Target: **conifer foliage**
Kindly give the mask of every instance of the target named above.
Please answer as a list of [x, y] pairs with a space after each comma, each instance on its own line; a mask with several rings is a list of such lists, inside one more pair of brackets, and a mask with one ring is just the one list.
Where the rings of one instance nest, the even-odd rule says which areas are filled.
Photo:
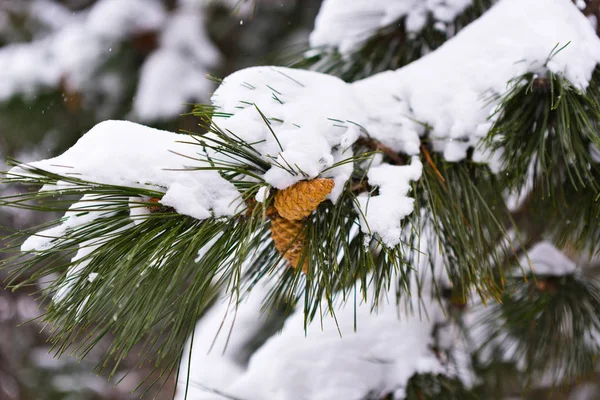
[[[191, 113], [198, 120], [199, 130], [174, 134], [123, 121], [105, 121], [88, 132], [75, 146], [56, 158], [27, 164], [13, 161], [3, 180], [39, 188], [3, 197], [0, 205], [47, 211], [65, 211], [65, 216], [29, 236], [6, 266], [12, 272], [11, 288], [59, 275], [41, 294], [53, 298], [44, 319], [55, 327], [51, 338], [59, 354], [70, 350], [83, 357], [106, 334], [114, 335], [105, 359], [118, 362], [139, 343], [143, 344], [142, 359], [154, 360], [163, 377], [177, 373], [180, 398], [319, 399], [492, 398], [565, 383], [593, 374], [600, 349], [600, 290], [595, 276], [600, 252], [600, 100], [599, 83], [600, 39], [582, 11], [589, 8], [566, 0], [520, 0], [423, 2], [407, 0], [361, 1], [325, 0], [311, 35], [311, 47], [290, 67], [257, 67], [241, 70], [223, 79], [208, 104], [195, 106]], [[228, 374], [220, 377], [207, 363]]]

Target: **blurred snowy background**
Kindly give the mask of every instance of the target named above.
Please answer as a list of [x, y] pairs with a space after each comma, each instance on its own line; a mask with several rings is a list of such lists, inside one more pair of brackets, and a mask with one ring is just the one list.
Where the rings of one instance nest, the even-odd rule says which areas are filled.
[[[100, 121], [108, 119], [126, 119], [173, 131], [182, 129], [199, 131], [193, 117], [179, 115], [189, 111], [189, 103], [206, 102], [216, 85], [205, 76], [223, 77], [234, 71], [248, 66], [280, 63], [280, 56], [305, 45], [322, 0], [0, 0], [0, 160], [9, 156], [24, 161], [48, 158], [68, 148], [85, 132]], [[116, 381], [124, 379], [115, 389], [104, 374], [91, 374], [102, 348], [102, 343], [82, 362], [66, 355], [58, 359], [54, 358], [46, 341], [46, 334], [36, 322], [23, 323], [39, 317], [40, 311], [33, 295], [39, 288], [33, 287], [14, 292], [0, 291], [0, 399], [70, 399], [132, 399], [140, 396], [130, 394], [152, 369], [118, 372]], [[44, 222], [41, 214], [0, 208], [0, 238], [18, 229], [28, 228]], [[157, 398], [170, 399], [173, 392], [172, 384], [163, 388]], [[3, 188], [2, 196], [18, 188]], [[0, 259], [9, 256], [0, 252]]]

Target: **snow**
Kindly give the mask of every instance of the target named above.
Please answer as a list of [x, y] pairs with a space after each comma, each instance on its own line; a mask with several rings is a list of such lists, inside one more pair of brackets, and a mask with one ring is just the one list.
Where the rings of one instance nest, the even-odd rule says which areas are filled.
[[154, 31], [158, 29], [164, 24], [166, 17], [166, 13], [160, 2], [153, 0], [128, 0], [126, 3], [121, 0], [102, 0], [95, 5], [88, 14], [86, 23], [89, 34], [93, 37], [117, 41], [134, 33]]
[[[439, 278], [445, 274], [442, 264], [437, 261], [434, 270], [429, 268], [429, 261], [425, 255], [416, 266], [419, 277], [412, 275], [410, 285], [412, 293], [420, 292], [422, 297], [407, 297], [396, 305], [393, 286], [380, 300], [379, 306], [374, 310], [370, 303], [350, 300], [335, 306], [335, 319], [327, 312], [304, 328], [304, 307], [301, 300], [279, 333], [274, 334], [252, 354], [248, 362], [234, 357], [265, 324], [264, 314], [260, 312], [260, 305], [272, 287], [270, 282], [261, 281], [239, 305], [233, 326], [233, 309], [222, 299], [198, 322], [193, 342], [188, 400], [216, 400], [227, 397], [249, 400], [318, 400], [341, 399], [360, 400], [368, 398], [367, 394], [383, 396], [388, 393], [395, 393], [397, 399], [403, 398], [407, 382], [414, 373], [438, 373], [460, 378], [467, 387], [474, 384], [472, 373], [469, 369], [471, 361], [464, 349], [456, 347], [463, 344], [456, 326], [449, 324], [446, 316], [439, 303], [433, 295], [432, 277]], [[189, 343], [182, 362], [176, 400], [182, 400], [184, 396], [189, 349]], [[446, 363], [447, 359], [431, 350], [433, 343], [450, 352], [449, 358], [457, 363]], [[433, 247], [426, 236], [416, 245], [425, 254]], [[224, 354], [222, 350], [231, 327], [231, 337]], [[207, 388], [221, 392], [223, 396], [209, 392]], [[437, 343], [434, 338], [434, 327], [437, 328]], [[368, 297], [375, 297], [370, 287]], [[328, 310], [325, 302], [321, 309]]]
[[255, 196], [255, 200], [260, 203], [262, 203], [266, 200], [269, 195], [270, 191], [268, 187], [261, 187]]
[[423, 29], [430, 15], [436, 21], [443, 23], [450, 23], [471, 4], [473, 0], [324, 0], [315, 22], [315, 28], [310, 37], [310, 44], [312, 48], [322, 46], [337, 47], [342, 54], [348, 53], [355, 49], [359, 44], [375, 34], [377, 30], [397, 22], [404, 17], [407, 32], [418, 33]]
[[375, 196], [365, 193], [359, 195], [357, 199], [360, 210], [361, 222], [361, 228], [364, 233], [370, 234], [377, 233], [386, 245], [393, 246], [400, 243], [402, 230], [401, 222], [405, 217], [413, 212], [414, 206], [414, 199], [407, 197], [411, 188], [410, 181], [415, 182], [420, 179], [422, 172], [422, 165], [418, 157], [413, 157], [410, 165], [398, 166], [383, 164], [370, 168], [367, 175], [370, 185], [379, 187], [379, 194]]
[[[351, 172], [350, 165], [327, 171], [328, 167], [341, 158], [338, 152], [341, 146], [345, 157], [352, 156], [350, 147], [360, 135], [374, 138], [393, 150], [412, 155], [420, 154], [420, 136], [428, 135], [435, 151], [441, 152], [448, 161], [458, 162], [465, 158], [469, 148], [476, 148], [473, 159], [499, 170], [498, 156], [478, 148], [481, 138], [486, 135], [493, 123], [488, 119], [498, 104], [490, 100], [492, 94], [502, 94], [510, 80], [530, 71], [541, 73], [546, 69], [562, 74], [576, 86], [584, 89], [600, 59], [600, 42], [580, 11], [567, 0], [532, 0], [523, 4], [517, 0], [503, 0], [436, 51], [401, 69], [382, 73], [352, 84], [347, 84], [333, 77], [312, 72], [270, 67], [251, 68], [237, 72], [225, 79], [212, 98], [213, 104], [233, 116], [216, 122], [220, 127], [252, 143], [260, 153], [277, 161], [272, 164], [293, 166], [294, 171], [274, 165], [263, 177], [274, 188], [283, 189], [302, 179], [314, 178], [322, 172], [336, 179], [336, 188], [343, 188]], [[395, 186], [393, 194], [370, 197], [365, 194], [359, 198], [361, 209], [370, 213], [363, 221], [363, 230], [379, 234], [389, 246], [399, 243], [400, 220], [412, 212], [412, 200], [408, 196], [408, 182], [420, 179], [420, 166], [413, 168], [381, 168], [398, 174], [397, 180], [406, 184]], [[571, 41], [569, 45], [547, 62], [549, 56], [557, 44]], [[270, 119], [272, 132], [266, 125], [257, 109]], [[336, 190], [330, 197], [334, 202], [339, 194]], [[541, 16], [532, 21], [530, 15]], [[373, 176], [380, 175], [375, 168]]]
[[[462, 344], [456, 325], [450, 324], [440, 304], [433, 295], [433, 277], [445, 276], [442, 264], [437, 262], [434, 270], [430, 270], [428, 256], [423, 256], [416, 267], [419, 272], [411, 277], [410, 288], [413, 293], [420, 292], [422, 297], [407, 297], [396, 305], [393, 286], [380, 300], [379, 305], [374, 311], [370, 303], [350, 300], [335, 306], [335, 319], [327, 312], [305, 327], [302, 300], [287, 319], [280, 332], [274, 334], [254, 352], [248, 361], [239, 354], [245, 354], [246, 345], [265, 325], [265, 311], [261, 311], [261, 304], [272, 288], [272, 281], [263, 280], [240, 302], [234, 318], [234, 307], [225, 300], [219, 300], [198, 323], [194, 334], [190, 360], [189, 344], [184, 352], [176, 399], [183, 400], [186, 386], [188, 366], [191, 365], [188, 400], [216, 400], [226, 397], [248, 400], [322, 400], [337, 399], [362, 400], [373, 394], [383, 395], [394, 392], [398, 399], [403, 398], [407, 382], [415, 373], [438, 373], [460, 378], [467, 387], [475, 383], [469, 367], [471, 362], [463, 348], [453, 349]], [[447, 350], [456, 364], [451, 363], [430, 349], [434, 343]], [[417, 246], [425, 254], [433, 246], [424, 236]], [[375, 296], [371, 287], [368, 291], [369, 299]], [[437, 328], [437, 343], [434, 338], [434, 327]], [[328, 305], [324, 302], [322, 309], [327, 311]], [[230, 333], [229, 344], [224, 348], [227, 338]]]
[[185, 111], [190, 107], [183, 103], [201, 102], [214, 88], [214, 84], [206, 78], [208, 71], [218, 65], [220, 58], [220, 54], [207, 36], [202, 9], [189, 7], [177, 9], [169, 18], [161, 35], [159, 49], [149, 56], [141, 69], [139, 85], [134, 99], [133, 112], [141, 121], [153, 121], [169, 119]]
[[[246, 361], [240, 358], [245, 348], [266, 322], [266, 315], [261, 312], [262, 301], [269, 287], [264, 282], [254, 288], [248, 297], [238, 305], [232, 304], [228, 298], [219, 298], [216, 303], [197, 324], [193, 337], [193, 346], [190, 352], [190, 340], [186, 346], [181, 363], [181, 371], [179, 375], [177, 395], [174, 400], [183, 400], [187, 383], [188, 393], [187, 400], [202, 399], [207, 395], [206, 388], [211, 388], [226, 392], [225, 388], [242, 374], [245, 368]], [[188, 372], [190, 377], [189, 385], [187, 380]]]
[[[585, 19], [568, 0], [532, 0], [525, 3], [514, 0], [503, 0], [483, 17], [437, 51], [398, 71], [384, 73], [353, 84], [345, 84], [332, 78], [312, 73], [265, 67], [241, 71], [227, 78], [213, 98], [213, 103], [233, 116], [216, 122], [220, 127], [256, 144], [259, 151], [298, 166], [310, 177], [316, 176], [341, 157], [338, 152], [347, 149], [361, 136], [369, 135], [391, 148], [413, 156], [410, 165], [398, 166], [384, 164], [379, 157], [368, 172], [369, 183], [379, 189], [379, 196], [360, 195], [358, 204], [365, 215], [361, 227], [379, 234], [387, 244], [397, 244], [400, 238], [399, 221], [414, 210], [409, 196], [410, 182], [420, 179], [422, 166], [418, 158], [421, 136], [430, 135], [436, 149], [451, 161], [462, 161], [468, 147], [476, 146], [492, 125], [488, 118], [497, 104], [485, 102], [492, 93], [504, 93], [508, 81], [529, 71], [543, 73], [545, 68], [563, 75], [584, 90], [600, 57], [600, 43]], [[248, 399], [361, 399], [373, 391], [402, 393], [408, 379], [416, 372], [448, 373], [429, 350], [433, 323], [442, 319], [439, 304], [426, 304], [430, 320], [412, 314], [399, 316], [395, 305], [384, 304], [375, 314], [368, 305], [349, 302], [336, 309], [336, 321], [328, 316], [304, 329], [302, 303], [286, 322], [280, 334], [272, 337], [253, 355], [246, 367], [236, 363], [229, 379], [211, 378], [210, 371], [190, 376], [228, 395]], [[561, 274], [573, 272], [574, 264], [547, 242], [532, 248], [529, 256], [537, 274]], [[271, 186], [281, 189], [303, 178], [273, 166], [264, 177]], [[197, 388], [190, 399], [215, 399], [220, 397]], [[215, 365], [220, 370], [222, 361], [200, 359], [191, 363], [193, 367]], [[544, 65], [554, 45], [571, 44]], [[465, 364], [470, 362], [463, 342], [456, 349]], [[255, 105], [272, 121], [273, 133], [266, 127]], [[477, 151], [473, 158], [484, 163], [494, 156]], [[208, 322], [202, 328], [212, 333]], [[359, 329], [354, 331], [355, 315]], [[273, 132], [280, 141], [282, 149], [274, 138]], [[245, 312], [243, 303], [237, 313]], [[420, 274], [428, 269], [417, 268]], [[430, 247], [422, 250], [430, 254]]]
[[39, 232], [29, 237], [25, 241], [21, 246], [21, 251], [25, 252], [36, 251], [42, 251], [51, 248], [57, 239], [61, 239], [71, 230], [89, 223], [99, 218], [110, 216], [111, 212], [95, 211], [87, 211], [101, 205], [98, 201], [94, 201], [95, 196], [86, 195], [80, 201], [73, 204], [65, 214], [60, 224], [51, 228]]
[[73, 15], [64, 26], [51, 34], [30, 43], [13, 44], [0, 48], [0, 101], [5, 101], [18, 94], [32, 95], [41, 88], [57, 87], [63, 82], [72, 92], [82, 88], [89, 82], [96, 70], [106, 59], [112, 47], [132, 33], [160, 29], [165, 17], [165, 12], [158, 1], [134, 0], [123, 2], [119, 0], [103, 0], [96, 3], [88, 13], [82, 12]]
[[69, 9], [61, 4], [48, 0], [34, 0], [25, 5], [29, 8], [28, 13], [29, 17], [42, 24], [48, 31], [55, 31], [59, 29], [63, 26], [72, 22], [72, 14]]
[[[31, 163], [27, 165], [60, 174], [69, 175], [96, 183], [145, 188], [164, 192], [162, 204], [173, 207], [180, 213], [199, 219], [232, 215], [240, 205], [239, 193], [234, 186], [223, 178], [215, 171], [200, 171], [187, 168], [202, 165], [200, 161], [192, 161], [180, 155], [195, 156], [200, 147], [190, 144], [194, 141], [186, 136], [163, 131], [124, 121], [106, 121], [97, 125], [81, 138], [73, 147], [58, 157]], [[16, 174], [27, 174], [23, 167], [14, 167], [9, 173]]]
[[[585, 89], [600, 58], [600, 42], [575, 5], [566, 0], [532, 0], [524, 4], [515, 0], [503, 0], [439, 49], [402, 69], [388, 72], [351, 84], [334, 77], [314, 72], [275, 67], [255, 67], [236, 72], [225, 79], [210, 99], [220, 112], [231, 115], [214, 121], [222, 130], [251, 143], [271, 166], [262, 178], [272, 188], [283, 189], [299, 181], [321, 176], [335, 179], [337, 188], [328, 197], [335, 202], [352, 173], [353, 163], [335, 164], [353, 156], [352, 145], [361, 136], [368, 136], [397, 151], [416, 156], [420, 149], [420, 136], [428, 134], [435, 150], [443, 152], [448, 161], [461, 161], [470, 147], [476, 147], [492, 125], [488, 118], [496, 106], [493, 102], [486, 105], [486, 95], [503, 92], [508, 81], [528, 71], [543, 73], [544, 68], [563, 74], [575, 85]], [[33, 165], [59, 173], [76, 173], [93, 182], [152, 187], [165, 193], [162, 203], [197, 219], [234, 214], [238, 192], [214, 171], [165, 171], [184, 168], [184, 159], [166, 150], [194, 154], [193, 146], [174, 142], [182, 137], [123, 122], [111, 121], [97, 126], [63, 156]], [[368, 173], [371, 185], [379, 187], [379, 196], [360, 195], [358, 204], [364, 216], [361, 222], [363, 231], [379, 235], [390, 247], [400, 242], [400, 221], [413, 211], [413, 200], [408, 195], [411, 181], [419, 180], [422, 166], [414, 156], [410, 166], [374, 165]], [[172, 86], [168, 73], [178, 67], [162, 64], [179, 64], [186, 57], [200, 64], [203, 45], [195, 49], [194, 40], [184, 39], [195, 25], [195, 37], [202, 33], [201, 16], [184, 5], [170, 20], [161, 37], [161, 51], [149, 59], [145, 69], [159, 68], [150, 75], [168, 77], [160, 83]], [[191, 95], [207, 82], [185, 74], [199, 73], [185, 66], [179, 74], [186, 77], [174, 90], [155, 89], [141, 93], [136, 102], [147, 118], [161, 118], [178, 111], [182, 105], [174, 99]], [[544, 65], [553, 48], [561, 41], [571, 43]], [[493, 160], [494, 156], [477, 150], [473, 159], [482, 162]], [[161, 19], [154, 12], [144, 24], [157, 25]], [[216, 63], [219, 55], [215, 52], [207, 58]], [[111, 0], [104, 0], [103, 7], [110, 10]], [[165, 101], [162, 91], [174, 94]], [[529, 15], [540, 16], [531, 22]], [[189, 84], [197, 79], [199, 87]], [[491, 43], [480, 38], [494, 38]], [[131, 14], [123, 12], [125, 20]], [[157, 82], [140, 87], [152, 87]]]
[[39, 91], [55, 88], [71, 93], [94, 94], [108, 99], [106, 107], [98, 107], [100, 115], [114, 115], [114, 111], [107, 113], [105, 109], [122, 102], [123, 87], [127, 87], [114, 72], [102, 70], [102, 66], [121, 48], [124, 42], [141, 34], [158, 34], [160, 46], [146, 58], [142, 67], [134, 100], [131, 117], [146, 122], [161, 121], [174, 118], [187, 109], [185, 103], [206, 101], [214, 87], [213, 83], [206, 79], [206, 74], [220, 63], [220, 54], [208, 37], [204, 20], [205, 6], [183, 4], [172, 12], [168, 12], [159, 0], [99, 0], [87, 10], [73, 13], [56, 3], [39, 0], [28, 5], [32, 18], [36, 18], [43, 27], [30, 43], [10, 44], [0, 48], [0, 103], [18, 95], [33, 97]]
[[[250, 143], [273, 166], [262, 176], [266, 184], [255, 198], [263, 202], [270, 188], [283, 189], [301, 180], [324, 176], [336, 180], [336, 188], [328, 197], [335, 202], [352, 173], [352, 163], [333, 167], [336, 163], [353, 156], [352, 145], [362, 136], [376, 139], [393, 150], [412, 156], [409, 165], [389, 165], [377, 156], [367, 174], [370, 185], [378, 188], [378, 196], [359, 195], [362, 231], [379, 235], [387, 246], [400, 244], [400, 222], [415, 208], [409, 195], [412, 182], [419, 180], [423, 169], [419, 156], [421, 137], [427, 135], [450, 162], [464, 159], [468, 147], [475, 147], [490, 128], [489, 116], [497, 104], [485, 102], [491, 93], [503, 93], [509, 80], [529, 71], [543, 73], [545, 68], [563, 75], [584, 90], [600, 57], [600, 42], [586, 20], [568, 0], [504, 0], [434, 53], [398, 71], [387, 72], [353, 84], [316, 72], [270, 67], [244, 69], [227, 77], [211, 99], [214, 105], [231, 116], [213, 121], [223, 130]], [[369, 304], [348, 302], [336, 308], [336, 320], [326, 315], [305, 329], [302, 303], [286, 322], [280, 334], [272, 336], [247, 362], [238, 356], [265, 323], [260, 307], [268, 287], [258, 285], [238, 307], [220, 300], [198, 324], [190, 359], [184, 359], [181, 379], [185, 379], [189, 362], [192, 399], [217, 398], [201, 388], [206, 385], [245, 399], [362, 399], [374, 390], [382, 393], [401, 392], [414, 372], [449, 373], [431, 350], [433, 325], [445, 319], [440, 305], [428, 298], [408, 300], [414, 310], [422, 299], [430, 317], [401, 313], [396, 304], [382, 303], [375, 313]], [[164, 193], [161, 203], [197, 219], [234, 215], [242, 204], [237, 189], [214, 171], [199, 171], [188, 168], [203, 165], [175, 153], [196, 157], [200, 147], [185, 143], [187, 137], [123, 121], [107, 121], [96, 126], [60, 157], [32, 163], [34, 167], [98, 183], [148, 188]], [[173, 82], [169, 72], [181, 67], [182, 82], [199, 81], [204, 59], [184, 38], [188, 28], [202, 19], [192, 12], [177, 12], [161, 36], [161, 48], [145, 65], [139, 97], [135, 106], [140, 118], [162, 118], [180, 110], [181, 101], [201, 87]], [[545, 242], [531, 249], [530, 258], [537, 274], [562, 274], [574, 271], [574, 264]], [[380, 4], [384, 11], [373, 26], [388, 23], [406, 14], [409, 29], [421, 29], [424, 12], [410, 14], [399, 5], [416, 5], [408, 1], [367, 3], [347, 2], [348, 10], [360, 10], [359, 4]], [[444, 11], [440, 2], [428, 1], [415, 10], [432, 11], [442, 22], [468, 3], [452, 1]], [[45, 234], [59, 236], [99, 215], [67, 214], [64, 223]], [[52, 240], [33, 236], [24, 246], [25, 251], [42, 250], [52, 245]], [[73, 259], [83, 261], [67, 273], [67, 278], [77, 276], [94, 244], [87, 244]], [[162, 84], [174, 87], [166, 105], [148, 101], [161, 99]], [[97, 54], [92, 50], [77, 55], [73, 64], [82, 65]], [[70, 32], [62, 47], [81, 46], [81, 38]], [[572, 43], [544, 65], [555, 44]], [[340, 1], [327, 0], [319, 19], [324, 19], [328, 8]], [[55, 297], [59, 301], [71, 289], [67, 283]], [[28, 174], [24, 165], [10, 170], [14, 174]], [[477, 151], [474, 159], [486, 162], [489, 156]], [[164, 75], [164, 83], [143, 77], [146, 73], [153, 77]], [[44, 79], [51, 83], [56, 77], [52, 68]], [[145, 23], [159, 23], [160, 18], [149, 18]], [[84, 279], [97, 279], [93, 272]], [[417, 267], [420, 275], [429, 269]], [[422, 250], [431, 254], [431, 245]]]
[[323, 327], [316, 323], [309, 326], [305, 335], [303, 328], [304, 316], [301, 309], [288, 319], [281, 334], [273, 337], [253, 355], [247, 370], [227, 391], [235, 395], [251, 394], [248, 400], [259, 399], [291, 399], [321, 400], [337, 398], [361, 400], [375, 388], [383, 395], [403, 386], [415, 372], [443, 373], [443, 368], [429, 348], [431, 344], [432, 322], [415, 316], [404, 316], [399, 318], [395, 304], [384, 307], [377, 313], [372, 313], [370, 306], [362, 305], [356, 309], [357, 331], [353, 331], [354, 309], [350, 303], [336, 314], [342, 336], [332, 318], [323, 319]]
[[[107, 206], [102, 200], [101, 196], [97, 195], [84, 195], [79, 201], [71, 205], [69, 209], [61, 220], [60, 224], [32, 235], [21, 246], [21, 251], [26, 252], [35, 252], [48, 250], [60, 242], [64, 243], [69, 241], [68, 236], [72, 231], [97, 219], [110, 217], [114, 215], [114, 211], [109, 209], [101, 210]], [[52, 299], [56, 302], [64, 300], [75, 284], [81, 277], [81, 272], [87, 265], [90, 261], [87, 257], [96, 250], [101, 243], [92, 241], [86, 241], [76, 245], [79, 249], [72, 258], [71, 262], [81, 261], [70, 268], [62, 279], [62, 283]], [[89, 273], [86, 279], [91, 282], [97, 278], [98, 273]]]
[[536, 244], [527, 252], [529, 259], [522, 257], [520, 263], [525, 272], [530, 272], [539, 276], [560, 276], [572, 274], [576, 271], [577, 265], [550, 242], [543, 241]]
[[[65, 300], [79, 280], [82, 278], [82, 272], [91, 261], [90, 254], [92, 253], [98, 248], [99, 244], [95, 244], [87, 242], [81, 244], [76, 254], [72, 257], [71, 262], [79, 262], [70, 268], [69, 268], [58, 289], [52, 298], [55, 303], [59, 303]], [[90, 282], [97, 278], [98, 274], [96, 273], [91, 273], [87, 276], [87, 280]], [[83, 310], [87, 301], [87, 297], [79, 307], [79, 311]]]
[[[255, 67], [239, 71], [226, 78], [210, 100], [222, 112], [234, 114], [230, 118], [219, 119], [214, 122], [223, 130], [229, 131], [250, 143], [256, 143], [253, 147], [275, 165], [264, 175], [265, 181], [275, 188], [283, 189], [301, 180], [313, 178], [335, 163], [334, 147], [339, 147], [343, 141], [349, 146], [348, 134], [357, 138], [355, 122], [362, 114], [353, 98], [350, 86], [338, 78], [314, 72], [275, 67]], [[336, 178], [336, 187], [344, 184], [335, 173], [340, 172], [345, 178], [352, 169], [351, 164], [330, 170], [325, 177]], [[261, 113], [269, 119], [272, 132], [261, 117]], [[348, 158], [353, 156], [351, 149], [347, 148], [343, 157]], [[293, 170], [276, 166], [277, 162], [281, 166], [290, 166]]]
[[[322, 174], [335, 180], [335, 190], [328, 196], [332, 201], [336, 201], [353, 171], [353, 162], [330, 168], [335, 164], [353, 156], [351, 145], [364, 133], [363, 125], [368, 125], [368, 117], [360, 107], [360, 103], [353, 95], [352, 86], [334, 77], [314, 72], [272, 67], [258, 67], [242, 70], [227, 77], [211, 99], [220, 111], [233, 115], [215, 122], [221, 129], [232, 133], [254, 146], [272, 166], [263, 177], [268, 184], [278, 189], [283, 189], [303, 179], [311, 179]], [[385, 165], [370, 168], [369, 176], [371, 184], [380, 186], [380, 195], [375, 197], [359, 196], [361, 210], [365, 215], [363, 230], [381, 236], [386, 244], [393, 246], [399, 243], [401, 219], [413, 211], [413, 200], [408, 197], [409, 181], [419, 180], [422, 166], [416, 157], [411, 166], [397, 166]], [[272, 121], [269, 129], [262, 117], [260, 112]], [[370, 132], [374, 138], [381, 138], [376, 131]]]
[[[385, 125], [390, 116], [397, 116], [388, 126], [396, 125], [396, 136], [415, 140], [415, 125], [398, 123], [399, 116], [404, 115], [429, 126], [428, 134], [436, 151], [442, 152], [448, 161], [459, 161], [465, 158], [467, 149], [476, 146], [489, 129], [489, 117], [497, 103], [488, 101], [492, 94], [503, 94], [510, 80], [527, 72], [536, 72], [543, 74], [546, 69], [563, 75], [576, 87], [585, 89], [600, 58], [600, 41], [592, 28], [574, 4], [567, 0], [502, 0], [481, 17], [435, 51], [399, 70], [385, 72], [358, 82], [353, 85], [357, 97], [363, 99], [363, 107], [368, 115]], [[554, 47], [570, 44], [557, 54], [544, 66]], [[424, 136], [426, 129], [421, 126], [417, 132]]]
[[[415, 373], [424, 372], [451, 374], [430, 349], [434, 324], [445, 319], [437, 301], [427, 302], [429, 317], [419, 316], [417, 312], [404, 315], [395, 304], [388, 304], [384, 299], [375, 313], [369, 304], [348, 302], [336, 309], [336, 320], [327, 314], [304, 329], [303, 304], [298, 305], [295, 312], [286, 320], [281, 332], [270, 337], [252, 356], [247, 364], [234, 358], [264, 323], [264, 314], [260, 314], [260, 305], [269, 288], [268, 284], [252, 291], [246, 300], [239, 305], [228, 346], [222, 355], [222, 347], [225, 343], [233, 317], [233, 311], [226, 301], [220, 302], [198, 324], [194, 337], [188, 400], [215, 400], [222, 397], [205, 391], [207, 387], [229, 396], [246, 400], [293, 400], [364, 399], [368, 393], [402, 392], [409, 378]], [[183, 400], [186, 381], [186, 374], [189, 358], [183, 360], [176, 399]], [[224, 319], [222, 331], [217, 334]], [[357, 330], [353, 329], [356, 317]], [[216, 335], [215, 345], [210, 348]], [[418, 299], [411, 305], [416, 306]]]

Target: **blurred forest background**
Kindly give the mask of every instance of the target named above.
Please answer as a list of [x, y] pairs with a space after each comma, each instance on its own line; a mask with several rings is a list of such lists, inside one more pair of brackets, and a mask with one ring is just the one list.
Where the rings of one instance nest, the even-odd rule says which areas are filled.
[[[52, 157], [67, 149], [83, 134], [97, 123], [107, 119], [125, 119], [168, 130], [199, 130], [193, 117], [180, 115], [189, 111], [189, 104], [207, 102], [216, 85], [205, 76], [222, 77], [247, 66], [285, 63], [285, 55], [304, 49], [322, 0], [0, 0], [0, 160], [12, 157], [25, 162]], [[46, 341], [49, 328], [32, 321], [40, 316], [43, 305], [36, 302], [35, 295], [39, 287], [31, 287], [14, 292], [0, 290], [0, 399], [88, 400], [140, 398], [131, 393], [153, 368], [118, 371], [113, 382], [107, 380], [110, 365], [98, 375], [91, 374], [103, 346], [101, 342], [82, 362], [66, 354], [57, 359]], [[0, 237], [41, 224], [47, 215], [0, 207]], [[174, 391], [172, 383], [160, 391], [146, 394], [144, 398], [170, 399]], [[0, 197], [20, 188], [2, 187]], [[0, 260], [11, 254], [0, 252]], [[0, 276], [5, 280], [7, 272], [1, 271]], [[136, 365], [133, 358], [127, 365]], [[7, 245], [0, 241], [0, 249]]]

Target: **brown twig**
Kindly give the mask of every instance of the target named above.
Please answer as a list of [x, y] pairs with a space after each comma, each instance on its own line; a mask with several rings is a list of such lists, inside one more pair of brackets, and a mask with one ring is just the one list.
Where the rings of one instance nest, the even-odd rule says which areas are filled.
[[357, 182], [353, 183], [352, 182], [351, 191], [354, 193], [361, 193], [367, 190], [368, 188], [368, 180], [365, 178]]
[[445, 183], [445, 179], [433, 161], [433, 160], [429, 151], [426, 146], [422, 144], [421, 149], [425, 157], [427, 163], [431, 166], [435, 173], [438, 178], [442, 184], [445, 190], [447, 190], [447, 188]]
[[368, 148], [372, 151], [376, 151], [380, 152], [390, 159], [394, 165], [407, 165], [407, 160], [402, 156], [388, 147], [384, 145], [380, 142], [376, 140], [371, 138], [361, 137], [356, 142], [356, 144], [364, 146]]
[[173, 207], [165, 206], [160, 203], [162, 199], [154, 197], [148, 200], [148, 203], [152, 203], [153, 204], [147, 207], [151, 214], [152, 213], [172, 213], [176, 212], [174, 208]]

